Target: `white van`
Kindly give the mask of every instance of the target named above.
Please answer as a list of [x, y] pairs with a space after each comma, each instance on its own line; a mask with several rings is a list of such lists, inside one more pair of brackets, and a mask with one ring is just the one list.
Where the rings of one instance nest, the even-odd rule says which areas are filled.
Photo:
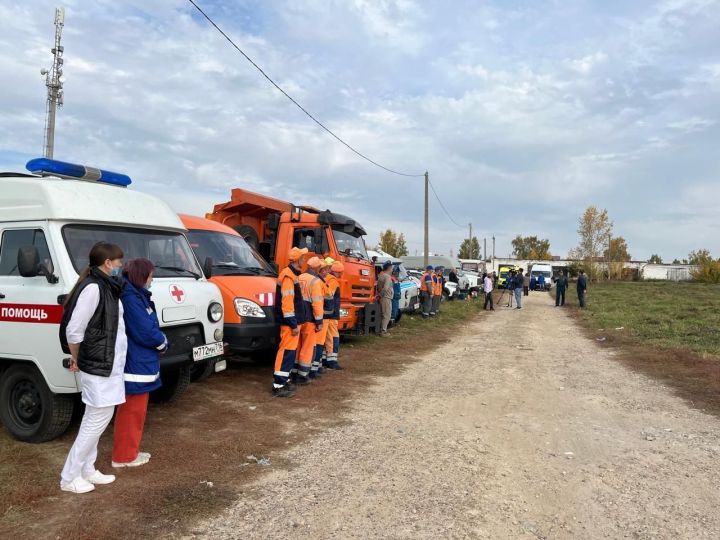
[[[549, 264], [536, 263], [531, 265], [531, 277], [535, 277], [537, 283], [538, 277], [543, 276], [545, 281], [544, 290], [551, 290], [553, 273], [552, 266]], [[536, 285], [536, 289], [540, 288], [538, 284]]]
[[412, 277], [408, 272], [403, 263], [402, 259], [396, 258], [380, 250], [367, 250], [367, 254], [374, 262], [376, 270], [376, 274], [382, 270], [383, 263], [389, 260], [398, 270], [398, 280], [400, 285], [401, 293], [399, 304], [399, 310], [403, 313], [413, 313], [420, 308], [419, 291], [420, 286], [419, 281]]
[[61, 435], [69, 424], [79, 388], [78, 376], [64, 367], [68, 355], [62, 352], [58, 336], [64, 300], [88, 262], [89, 249], [98, 241], [114, 242], [124, 250], [125, 259], [148, 257], [155, 265], [152, 291], [162, 329], [170, 343], [169, 352], [161, 357], [161, 378], [164, 385], [151, 396], [157, 401], [175, 400], [189, 384], [191, 368], [198, 362], [215, 365], [217, 357], [223, 353], [223, 309], [221, 296], [215, 285], [207, 282], [184, 234], [184, 227], [175, 213], [161, 200], [153, 196], [124, 188], [131, 180], [124, 175], [41, 158], [28, 162], [27, 169], [36, 174], [0, 173], [0, 419], [11, 434], [19, 440], [38, 443]]

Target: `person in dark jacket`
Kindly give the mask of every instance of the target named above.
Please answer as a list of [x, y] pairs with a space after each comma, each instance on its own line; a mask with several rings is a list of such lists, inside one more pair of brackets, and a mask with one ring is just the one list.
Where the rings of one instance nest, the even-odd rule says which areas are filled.
[[391, 324], [395, 325], [399, 321], [400, 313], [399, 305], [401, 297], [401, 285], [399, 279], [399, 266], [394, 266], [392, 272], [391, 276], [392, 282], [393, 292], [391, 316]]
[[565, 301], [565, 297], [566, 291], [568, 287], [568, 279], [565, 270], [561, 270], [560, 276], [555, 284], [556, 288], [556, 307], [560, 306], [564, 306]]
[[588, 281], [584, 271], [582, 268], [579, 272], [579, 275], [577, 283], [577, 292], [579, 303], [580, 308], [586, 308], [586, 301], [587, 285]]
[[89, 266], [81, 272], [77, 283], [68, 295], [61, 324], [59, 337], [63, 351], [71, 355], [69, 370], [78, 373], [78, 382], [85, 409], [77, 436], [70, 450], [61, 474], [61, 490], [76, 493], [86, 493], [95, 489], [95, 485], [113, 483], [115, 475], [105, 475], [96, 469], [97, 447], [100, 437], [112, 419], [115, 406], [125, 401], [123, 374], [126, 356], [127, 343], [123, 319], [123, 310], [120, 299], [123, 284], [118, 278], [123, 256], [122, 248], [114, 244], [99, 242], [92, 247], [88, 256]]
[[124, 374], [126, 399], [124, 404], [118, 406], [115, 419], [112, 467], [134, 467], [143, 465], [149, 461], [151, 454], [139, 451], [146, 416], [149, 393], [161, 386], [159, 354], [166, 351], [168, 346], [167, 338], [160, 329], [155, 307], [149, 290], [152, 280], [154, 265], [149, 259], [139, 258], [127, 262], [122, 272], [126, 283], [121, 296], [124, 312], [124, 319], [128, 343], [127, 358]]

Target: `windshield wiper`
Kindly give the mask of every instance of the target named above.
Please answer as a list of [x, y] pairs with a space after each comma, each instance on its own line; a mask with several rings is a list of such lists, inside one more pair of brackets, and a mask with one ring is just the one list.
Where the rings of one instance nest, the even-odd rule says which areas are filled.
[[270, 272], [268, 269], [261, 267], [245, 267], [242, 269], [252, 271], [258, 273], [270, 274], [274, 275], [274, 272]]
[[179, 272], [184, 272], [189, 274], [193, 276], [196, 280], [200, 278], [200, 274], [197, 273], [185, 268], [175, 266], [171, 266], [157, 265], [156, 268], [159, 269], [169, 270]]

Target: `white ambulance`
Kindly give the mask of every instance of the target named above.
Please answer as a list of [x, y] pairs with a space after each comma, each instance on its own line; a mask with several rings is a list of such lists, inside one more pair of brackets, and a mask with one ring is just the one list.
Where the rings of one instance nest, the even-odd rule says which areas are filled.
[[26, 168], [34, 174], [0, 173], [0, 420], [15, 438], [29, 442], [47, 441], [62, 434], [69, 424], [79, 390], [78, 377], [64, 366], [68, 355], [62, 352], [58, 336], [63, 301], [87, 264], [90, 248], [98, 241], [114, 242], [124, 250], [125, 260], [141, 257], [149, 258], [156, 266], [151, 290], [162, 329], [170, 343], [169, 351], [161, 359], [161, 378], [164, 385], [151, 396], [156, 401], [173, 401], [188, 387], [192, 370], [224, 369], [224, 361], [217, 361], [223, 351], [223, 308], [221, 295], [215, 285], [207, 282], [184, 234], [185, 229], [178, 217], [164, 202], [153, 196], [125, 188], [132, 181], [125, 175], [42, 158], [29, 161]]

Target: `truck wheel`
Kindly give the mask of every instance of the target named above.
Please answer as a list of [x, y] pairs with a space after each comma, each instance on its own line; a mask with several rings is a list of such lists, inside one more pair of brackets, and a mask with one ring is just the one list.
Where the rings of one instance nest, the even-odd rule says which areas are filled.
[[191, 366], [187, 365], [175, 370], [170, 371], [161, 374], [162, 386], [150, 393], [150, 398], [153, 403], [171, 403], [177, 400], [184, 392], [190, 384], [191, 376]]
[[250, 246], [257, 250], [259, 247], [259, 241], [257, 233], [254, 228], [248, 225], [239, 225], [234, 227], [234, 230], [239, 233]]
[[15, 364], [6, 371], [0, 383], [0, 418], [13, 437], [21, 441], [35, 443], [48, 441], [61, 435], [67, 428], [72, 417], [74, 405], [74, 396], [67, 394], [55, 394], [48, 387], [42, 375], [34, 366], [26, 364]]
[[215, 359], [211, 358], [199, 362], [195, 362], [191, 368], [191, 382], [201, 382], [207, 379], [214, 372], [215, 364]]

